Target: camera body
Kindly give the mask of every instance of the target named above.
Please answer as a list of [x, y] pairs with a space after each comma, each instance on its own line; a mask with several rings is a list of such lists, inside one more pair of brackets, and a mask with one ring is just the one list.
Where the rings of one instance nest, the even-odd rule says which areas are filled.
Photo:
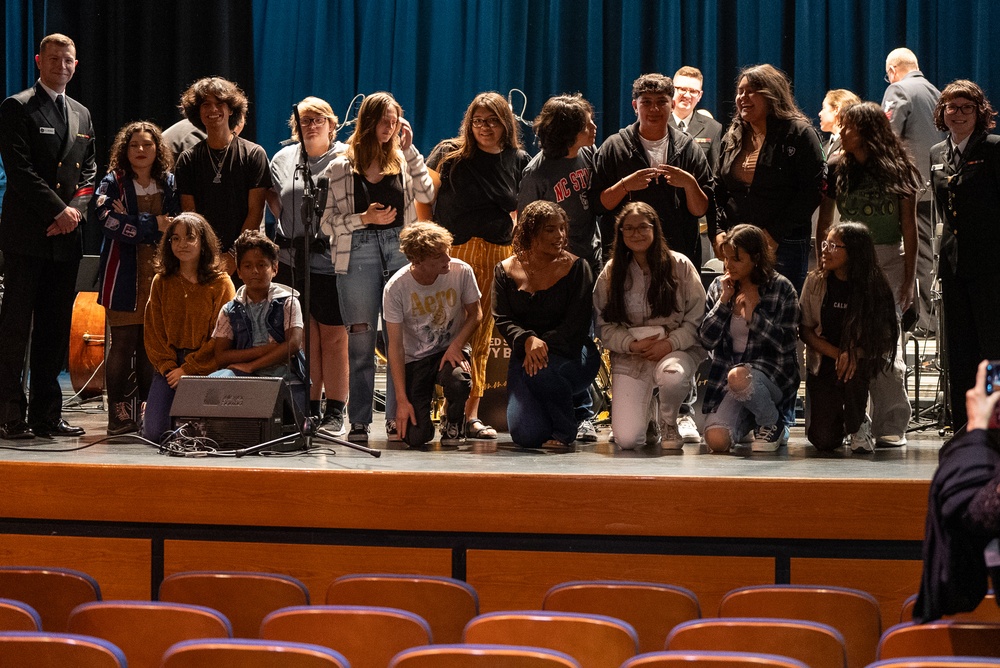
[[[993, 360], [987, 363], [986, 372], [985, 389], [986, 395], [991, 395], [995, 391], [1000, 390], [1000, 360]], [[1000, 403], [998, 403], [989, 420], [988, 428], [992, 430], [1000, 430]]]

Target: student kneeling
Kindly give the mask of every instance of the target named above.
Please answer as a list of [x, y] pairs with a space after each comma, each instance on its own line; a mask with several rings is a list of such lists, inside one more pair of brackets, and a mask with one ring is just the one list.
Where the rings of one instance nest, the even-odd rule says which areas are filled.
[[447, 404], [445, 415], [441, 419], [442, 444], [461, 440], [465, 405], [471, 390], [469, 355], [471, 351], [468, 341], [481, 319], [480, 294], [471, 265], [449, 256], [453, 239], [448, 231], [434, 223], [418, 222], [406, 227], [400, 235], [400, 248], [410, 263], [396, 272], [386, 285], [383, 295], [383, 310], [388, 336], [388, 360], [396, 390], [396, 422], [400, 437], [411, 447], [419, 447], [432, 440], [434, 433], [430, 412], [435, 385], [442, 385]]
[[220, 370], [209, 375], [216, 377], [257, 376], [280, 377], [292, 382], [292, 393], [299, 409], [305, 410], [306, 389], [304, 356], [302, 352], [303, 320], [299, 301], [288, 287], [272, 281], [278, 270], [278, 246], [257, 230], [247, 230], [242, 233], [235, 243], [238, 276], [245, 283], [238, 290], [234, 299], [225, 304], [219, 314], [214, 332], [216, 362]]

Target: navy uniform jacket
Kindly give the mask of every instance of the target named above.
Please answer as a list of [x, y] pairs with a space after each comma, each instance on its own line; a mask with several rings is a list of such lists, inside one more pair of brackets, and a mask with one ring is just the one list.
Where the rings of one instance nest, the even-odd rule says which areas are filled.
[[929, 165], [935, 201], [943, 226], [940, 250], [940, 266], [943, 275], [956, 275], [966, 278], [981, 276], [995, 276], [997, 272], [996, 252], [1000, 245], [1000, 136], [976, 132], [970, 137], [957, 170], [951, 163], [949, 142], [945, 140], [930, 149]]
[[945, 134], [936, 129], [934, 124], [933, 113], [940, 96], [938, 89], [929, 82], [918, 69], [910, 72], [897, 82], [888, 86], [884, 94], [882, 105], [894, 131], [903, 141], [920, 172], [924, 184], [930, 178], [927, 157], [931, 147], [945, 138]]
[[[687, 134], [693, 138], [696, 144], [704, 150], [707, 159], [714, 175], [718, 173], [723, 128], [721, 124], [705, 112], [696, 109], [687, 120]], [[678, 127], [672, 113], [668, 123], [673, 127]]]
[[53, 101], [37, 82], [34, 87], [6, 98], [0, 106], [0, 149], [8, 179], [0, 225], [0, 250], [55, 261], [76, 260], [82, 255], [82, 232], [79, 226], [74, 233], [46, 237], [46, 230], [68, 204], [85, 215], [88, 201], [93, 193], [96, 172], [94, 134], [90, 113], [82, 104], [66, 96], [68, 124], [64, 124]]

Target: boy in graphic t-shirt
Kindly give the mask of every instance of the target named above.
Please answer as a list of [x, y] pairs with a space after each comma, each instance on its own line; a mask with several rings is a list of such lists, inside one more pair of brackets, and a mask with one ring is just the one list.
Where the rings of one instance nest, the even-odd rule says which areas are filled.
[[441, 421], [442, 444], [453, 444], [461, 441], [465, 404], [471, 389], [468, 341], [482, 317], [480, 302], [481, 294], [471, 267], [467, 263], [449, 256], [453, 239], [448, 231], [435, 223], [419, 222], [406, 227], [400, 235], [400, 248], [410, 263], [399, 270], [387, 283], [383, 295], [383, 309], [388, 335], [388, 359], [396, 389], [397, 408], [396, 421], [401, 439], [412, 447], [420, 447], [433, 439], [434, 429], [430, 412], [435, 385], [442, 385], [447, 406]]

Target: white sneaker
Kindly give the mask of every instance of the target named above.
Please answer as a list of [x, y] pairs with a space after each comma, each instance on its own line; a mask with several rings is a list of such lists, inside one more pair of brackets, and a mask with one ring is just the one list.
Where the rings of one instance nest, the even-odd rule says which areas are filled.
[[678, 425], [662, 423], [659, 425], [660, 437], [660, 444], [663, 449], [669, 449], [673, 450], [682, 448], [684, 441], [683, 437], [679, 433]]
[[875, 441], [872, 435], [870, 418], [866, 415], [864, 420], [859, 429], [856, 433], [848, 435], [847, 440], [847, 444], [853, 453], [862, 454], [866, 454], [873, 453], [875, 448]]
[[751, 446], [753, 452], [774, 452], [778, 450], [781, 445], [787, 444], [789, 436], [789, 431], [787, 427], [781, 424], [758, 427], [754, 430], [754, 439]]
[[876, 444], [881, 447], [900, 447], [907, 444], [907, 440], [905, 434], [899, 435], [883, 435], [876, 438]]
[[585, 419], [580, 423], [576, 437], [576, 441], [587, 442], [596, 442], [598, 439], [597, 431], [591, 419]]
[[678, 419], [676, 429], [684, 443], [700, 443], [702, 439], [692, 415], [681, 415]]

